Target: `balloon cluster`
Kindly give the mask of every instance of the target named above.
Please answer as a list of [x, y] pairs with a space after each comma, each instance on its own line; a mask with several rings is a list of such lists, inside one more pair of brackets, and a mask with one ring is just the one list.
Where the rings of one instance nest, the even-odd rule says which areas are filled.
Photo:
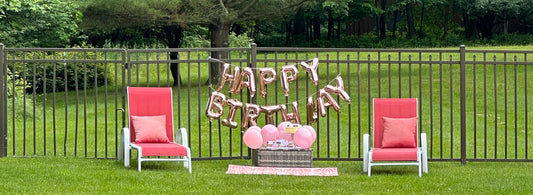
[[299, 126], [293, 135], [292, 133], [287, 133], [286, 128], [292, 124], [286, 121], [279, 124], [278, 127], [270, 124], [266, 125], [262, 128], [256, 126], [252, 126], [248, 128], [243, 137], [245, 144], [249, 147], [253, 149], [257, 149], [263, 146], [268, 146], [269, 142], [273, 142], [277, 141], [282, 140], [286, 142], [294, 142], [295, 145], [301, 148], [307, 149], [310, 148], [316, 139], [316, 132], [313, 127], [309, 126]]
[[[257, 126], [256, 122], [261, 113], [266, 114], [266, 124], [272, 124], [274, 114], [281, 111], [282, 121], [291, 121], [300, 124], [301, 120], [300, 113], [297, 100], [291, 103], [291, 113], [285, 104], [277, 105], [270, 105], [262, 106], [251, 103], [244, 104], [236, 99], [226, 99], [226, 97], [221, 91], [227, 83], [230, 89], [229, 93], [239, 93], [243, 88], [247, 88], [253, 98], [256, 92], [256, 86], [255, 75], [250, 67], [244, 67], [234, 66], [232, 75], [230, 74], [231, 64], [224, 63], [220, 84], [215, 91], [212, 92], [207, 104], [206, 116], [211, 120], [218, 119], [223, 115], [225, 104], [229, 109], [228, 116], [222, 120], [222, 125], [235, 128], [239, 125], [235, 120], [236, 111], [243, 109], [243, 119], [240, 127], [245, 128], [251, 126]], [[319, 113], [322, 117], [326, 116], [327, 107], [332, 107], [335, 111], [339, 112], [340, 108], [339, 104], [331, 95], [331, 93], [337, 94], [344, 101], [350, 103], [350, 96], [344, 89], [344, 84], [341, 76], [335, 78], [335, 85], [328, 85], [318, 91], [316, 103], [318, 106], [318, 113], [316, 109], [315, 102], [312, 96], [307, 98], [307, 117], [309, 125], [316, 122]], [[280, 68], [281, 73], [280, 78], [281, 83], [285, 96], [289, 96], [289, 83], [295, 81], [298, 76], [298, 69], [297, 65], [285, 65]], [[266, 67], [264, 68], [258, 68], [259, 76], [259, 86], [260, 94], [263, 98], [266, 97], [266, 86], [276, 81], [277, 72], [272, 68]], [[302, 61], [300, 65], [310, 76], [311, 81], [318, 86], [318, 57], [308, 61]]]

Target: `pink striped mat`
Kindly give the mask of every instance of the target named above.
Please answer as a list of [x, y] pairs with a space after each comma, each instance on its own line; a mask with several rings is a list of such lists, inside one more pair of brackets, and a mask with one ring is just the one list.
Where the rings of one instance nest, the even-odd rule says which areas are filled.
[[226, 173], [227, 174], [258, 174], [281, 175], [305, 176], [338, 176], [337, 167], [321, 168], [289, 168], [267, 167], [244, 166], [238, 165], [232, 165], [230, 164]]

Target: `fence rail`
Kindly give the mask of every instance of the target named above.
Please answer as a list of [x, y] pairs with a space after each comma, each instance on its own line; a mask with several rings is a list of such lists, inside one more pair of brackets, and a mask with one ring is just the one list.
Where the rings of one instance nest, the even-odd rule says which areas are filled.
[[[210, 74], [221, 71], [222, 61], [231, 64], [232, 69], [250, 67], [258, 78], [260, 68], [274, 68], [278, 74], [276, 82], [255, 91], [245, 89], [231, 93], [228, 85], [220, 90], [228, 99], [261, 106], [291, 105], [296, 103], [301, 115], [301, 123], [312, 125], [317, 131], [317, 140], [313, 147], [315, 160], [362, 160], [362, 133], [372, 133], [371, 99], [381, 97], [415, 97], [419, 99], [419, 130], [428, 133], [429, 160], [476, 161], [533, 161], [528, 152], [533, 146], [530, 130], [531, 118], [527, 111], [533, 109], [529, 87], [533, 85], [531, 78], [533, 51], [501, 50], [469, 50], [465, 48], [440, 50], [412, 49], [348, 49], [326, 48], [274, 48], [266, 47], [236, 48], [160, 49], [127, 50], [123, 49], [80, 49], [6, 48], [0, 44], [0, 84], [2, 95], [0, 106], [0, 156], [44, 156], [48, 155], [77, 156], [96, 158], [116, 158], [119, 132], [126, 123], [125, 86], [172, 86], [174, 92], [175, 126], [187, 128], [194, 159], [217, 159], [250, 158], [251, 152], [244, 144], [242, 138], [245, 127], [230, 128], [220, 121], [228, 118], [229, 106], [225, 104], [222, 118], [211, 120], [205, 115], [209, 95], [220, 86], [209, 86]], [[333, 94], [333, 100], [340, 107], [338, 112], [330, 108], [314, 122], [308, 118], [307, 101], [318, 101], [320, 88], [333, 83], [338, 75], [343, 79], [346, 92], [350, 95], [351, 104]], [[285, 88], [279, 81], [280, 68], [293, 65], [299, 70], [298, 77]], [[316, 85], [299, 63], [314, 58], [319, 58], [318, 79]], [[263, 126], [271, 117], [262, 111], [256, 123]], [[235, 112], [234, 120], [240, 123], [244, 118], [242, 108]], [[283, 114], [276, 112], [271, 115], [275, 125], [281, 122]], [[179, 83], [174, 80], [174, 75], [178, 75]], [[263, 90], [267, 92], [264, 96], [259, 93]]]

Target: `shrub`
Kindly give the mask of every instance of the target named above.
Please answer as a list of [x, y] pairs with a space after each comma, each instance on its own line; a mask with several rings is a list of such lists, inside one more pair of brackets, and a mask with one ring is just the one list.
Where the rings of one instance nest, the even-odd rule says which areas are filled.
[[27, 117], [32, 118], [35, 116], [40, 116], [40, 111], [36, 109], [36, 113], [30, 112], [30, 109], [26, 109], [24, 113], [23, 107], [30, 108], [32, 107], [33, 97], [27, 95], [24, 99], [24, 90], [29, 87], [29, 83], [25, 82], [21, 76], [17, 72], [13, 72], [9, 69], [7, 69], [7, 79], [8, 83], [7, 85], [8, 109], [11, 110], [15, 109], [15, 118], [20, 118], [25, 115]]
[[[94, 88], [96, 80], [97, 86], [103, 86], [106, 82], [111, 83], [109, 78], [105, 78], [105, 69], [103, 64], [89, 63], [81, 64], [83, 63], [55, 64], [44, 64], [26, 63], [26, 75], [27, 83], [31, 84], [26, 88], [26, 92], [32, 93], [35, 88], [36, 93], [43, 93], [45, 90], [45, 78], [46, 80], [46, 92], [53, 92], [53, 88], [55, 85], [55, 91], [65, 91], [65, 87], [69, 91], [77, 90], [82, 90], [86, 87], [88, 89]], [[55, 75], [54, 72], [54, 65], [55, 67]], [[55, 76], [55, 82], [53, 81]]]

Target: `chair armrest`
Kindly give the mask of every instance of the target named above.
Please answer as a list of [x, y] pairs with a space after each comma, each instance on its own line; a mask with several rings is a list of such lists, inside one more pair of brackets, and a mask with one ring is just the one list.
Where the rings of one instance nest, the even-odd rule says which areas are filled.
[[370, 139], [369, 134], [364, 134], [363, 137], [363, 172], [368, 172], [369, 166], [369, 157], [370, 143]]
[[370, 138], [369, 134], [364, 134], [363, 137], [363, 149], [365, 153], [369, 151], [370, 149]]
[[123, 139], [125, 147], [128, 147], [131, 142], [130, 138], [131, 138], [130, 134], [130, 130], [129, 127], [124, 127], [123, 129], [122, 136], [123, 134]]
[[175, 140], [175, 142], [182, 145], [186, 147], [188, 147], [188, 139], [187, 132], [185, 128], [180, 128], [179, 130], [178, 128], [178, 133], [174, 134], [176, 135]]
[[427, 134], [422, 132], [421, 135], [421, 146], [423, 151], [427, 151]]

